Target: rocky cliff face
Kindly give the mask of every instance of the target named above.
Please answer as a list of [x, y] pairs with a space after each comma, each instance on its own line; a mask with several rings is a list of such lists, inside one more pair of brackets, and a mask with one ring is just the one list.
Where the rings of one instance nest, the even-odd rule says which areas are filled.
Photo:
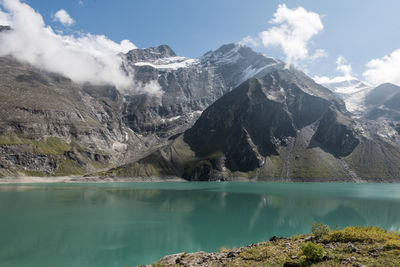
[[[173, 143], [137, 162], [114, 169], [105, 175], [134, 176], [179, 176], [189, 180], [233, 180], [243, 178], [266, 180], [272, 179], [343, 178], [357, 181], [361, 177], [394, 177], [400, 174], [397, 165], [400, 159], [398, 151], [399, 142], [378, 137], [370, 128], [351, 118], [351, 114], [345, 108], [344, 103], [329, 90], [319, 85], [302, 73], [294, 69], [282, 69], [273, 71], [260, 78], [251, 78], [218, 100], [204, 111], [193, 127], [177, 138]], [[361, 156], [368, 152], [369, 156]]]
[[11, 58], [0, 58], [0, 167], [3, 173], [21, 171], [27, 173], [39, 175], [50, 174], [80, 174], [105, 168], [124, 161], [133, 153], [139, 153], [146, 145], [124, 124], [122, 114], [120, 110], [123, 100], [119, 92], [113, 87], [103, 86], [79, 85], [57, 74], [47, 73], [18, 62]]
[[379, 86], [371, 90], [366, 96], [365, 100], [365, 104], [368, 109], [368, 111], [365, 116], [365, 118], [373, 120], [389, 120], [400, 121], [400, 87], [390, 83], [386, 83]]
[[[177, 56], [169, 46], [162, 46], [145, 49], [135, 49], [122, 56], [125, 62], [123, 68], [132, 74], [135, 80], [133, 88], [121, 92], [110, 86], [95, 86], [88, 84], [77, 84], [59, 75], [45, 72], [9, 58], [0, 58], [1, 77], [0, 84], [1, 107], [0, 134], [0, 163], [1, 171], [5, 176], [21, 171], [27, 174], [44, 175], [81, 174], [100, 170], [135, 160], [168, 143], [171, 136], [181, 133], [192, 125], [204, 109], [228, 91], [230, 86], [235, 83], [224, 69], [228, 67], [231, 72], [241, 73], [241, 68], [262, 68], [264, 64], [273, 65], [276, 61], [237, 45], [229, 45], [198, 59], [191, 59]], [[139, 93], [146, 86], [155, 86], [162, 94]], [[233, 57], [229, 62], [223, 62], [226, 53]], [[1, 31], [12, 30], [8, 27], [2, 27]], [[211, 56], [215, 52], [219, 57]]]
[[223, 46], [215, 51], [211, 51], [199, 58], [193, 59], [176, 56], [172, 49], [165, 45], [147, 49], [136, 49], [129, 52], [126, 56], [126, 67], [128, 72], [132, 72], [137, 82], [145, 86], [151, 84], [159, 87], [163, 95], [135, 94], [131, 95], [126, 91], [126, 103], [124, 107], [124, 115], [130, 128], [145, 136], [154, 134], [159, 138], [167, 138], [188, 129], [198, 118], [203, 110], [231, 89], [249, 78], [261, 73], [270, 71], [274, 68], [283, 67], [282, 63], [266, 56], [255, 52], [249, 48], [233, 44]]
[[286, 69], [283, 63], [239, 45], [227, 44], [196, 59], [180, 57], [166, 45], [145, 49], [135, 49], [124, 55], [122, 68], [134, 78], [134, 86], [122, 91], [110, 86], [95, 86], [88, 84], [78, 84], [57, 74], [42, 71], [8, 57], [0, 58], [0, 176], [21, 175], [62, 175], [98, 173], [109, 176], [178, 176], [190, 180], [238, 179], [242, 178], [267, 179], [345, 177], [356, 180], [360, 177], [398, 177], [400, 173], [400, 130], [398, 101], [400, 90], [391, 84], [379, 89], [386, 96], [375, 96], [374, 90], [364, 98], [368, 104], [366, 115], [355, 117], [347, 111], [344, 102], [331, 91], [320, 85], [296, 69]]

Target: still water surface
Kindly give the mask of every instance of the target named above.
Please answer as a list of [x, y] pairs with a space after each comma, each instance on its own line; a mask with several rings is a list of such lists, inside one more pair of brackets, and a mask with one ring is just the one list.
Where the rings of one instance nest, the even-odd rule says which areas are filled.
[[213, 251], [225, 247], [239, 246], [266, 240], [272, 235], [285, 236], [310, 232], [311, 222], [320, 221], [328, 224], [332, 227], [352, 225], [376, 225], [392, 230], [400, 230], [400, 184], [299, 183], [205, 183], [133, 183], [0, 185], [0, 266], [57, 266], [61, 267], [82, 266], [132, 266], [152, 263], [164, 255], [186, 251]]

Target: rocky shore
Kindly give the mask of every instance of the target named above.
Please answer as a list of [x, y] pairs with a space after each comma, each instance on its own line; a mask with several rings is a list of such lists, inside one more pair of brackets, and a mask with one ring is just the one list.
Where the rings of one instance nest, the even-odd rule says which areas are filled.
[[317, 231], [311, 235], [301, 235], [288, 238], [272, 236], [268, 242], [263, 242], [250, 245], [245, 247], [229, 249], [223, 248], [218, 252], [207, 253], [203, 252], [189, 253], [182, 253], [166, 256], [150, 266], [253, 266], [360, 266], [400, 266], [400, 233], [390, 232], [377, 227], [348, 227], [341, 230], [329, 230], [321, 233]]

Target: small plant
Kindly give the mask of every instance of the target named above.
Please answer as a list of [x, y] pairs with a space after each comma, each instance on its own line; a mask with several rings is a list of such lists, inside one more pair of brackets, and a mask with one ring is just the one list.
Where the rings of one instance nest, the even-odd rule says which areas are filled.
[[312, 233], [315, 237], [320, 238], [324, 236], [329, 234], [330, 232], [330, 227], [327, 225], [322, 223], [318, 223], [316, 222], [312, 224]]
[[331, 231], [328, 235], [323, 237], [323, 242], [343, 242], [341, 243], [350, 242], [366, 242], [370, 243], [377, 242], [383, 242], [390, 239], [400, 239], [400, 234], [395, 232], [390, 232], [381, 228], [369, 226], [367, 227], [354, 226], [350, 226], [340, 230]]
[[305, 243], [301, 248], [302, 252], [306, 258], [306, 259], [314, 262], [321, 261], [323, 257], [325, 254], [324, 248], [320, 245], [309, 241], [310, 242]]

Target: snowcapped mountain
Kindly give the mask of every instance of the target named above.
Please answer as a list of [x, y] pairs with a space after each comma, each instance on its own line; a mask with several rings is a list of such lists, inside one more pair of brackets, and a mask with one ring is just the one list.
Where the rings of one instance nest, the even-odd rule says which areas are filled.
[[366, 95], [374, 88], [368, 83], [351, 76], [341, 76], [329, 80], [321, 79], [316, 78], [315, 80], [322, 85], [326, 87], [335, 93], [341, 98], [345, 101], [346, 107], [348, 110], [356, 116], [359, 116], [365, 113], [366, 109], [365, 100]]
[[284, 63], [257, 52], [248, 47], [237, 44], [227, 44], [198, 58], [190, 58], [178, 56], [169, 46], [165, 45], [143, 49], [133, 49], [125, 55], [125, 68], [132, 73], [136, 82], [145, 86], [149, 84], [156, 85], [162, 93], [158, 97], [145, 94], [129, 94], [125, 95], [126, 103], [124, 110], [128, 125], [137, 132], [146, 136], [154, 134], [159, 138], [167, 138], [183, 131], [190, 127], [207, 107], [220, 97], [251, 77], [260, 77], [275, 69], [284, 67]]

